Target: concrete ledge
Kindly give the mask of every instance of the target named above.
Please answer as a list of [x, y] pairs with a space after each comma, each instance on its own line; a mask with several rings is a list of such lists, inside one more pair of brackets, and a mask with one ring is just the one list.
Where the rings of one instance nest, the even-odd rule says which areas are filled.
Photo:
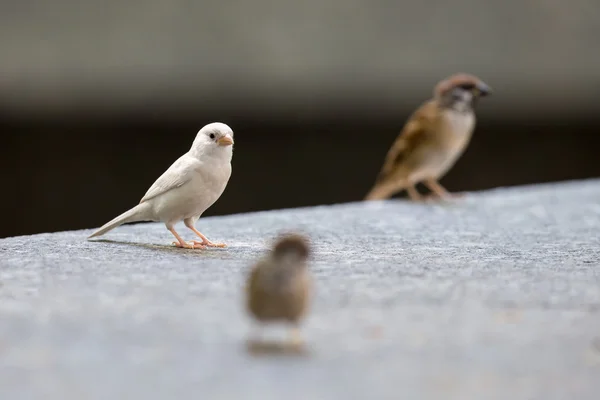
[[[228, 242], [230, 248], [200, 251], [169, 248], [170, 235], [159, 223], [119, 227], [100, 242], [86, 242], [87, 230], [0, 239], [0, 399], [152, 399], [202, 397], [258, 399], [357, 398], [532, 399], [596, 398], [600, 385], [600, 179], [472, 193], [461, 202], [445, 205], [418, 205], [399, 200], [369, 204], [359, 203], [201, 219], [197, 227], [212, 240]], [[303, 330], [310, 352], [303, 358], [277, 357], [256, 360], [243, 350], [249, 324], [242, 312], [242, 285], [248, 265], [266, 249], [270, 239], [282, 230], [295, 229], [308, 233], [314, 242], [315, 306]]]

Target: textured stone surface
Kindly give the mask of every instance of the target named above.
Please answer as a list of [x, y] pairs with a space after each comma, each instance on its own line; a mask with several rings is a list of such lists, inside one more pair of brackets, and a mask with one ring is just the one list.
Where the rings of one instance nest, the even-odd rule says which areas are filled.
[[[293, 399], [358, 398], [531, 399], [595, 399], [600, 388], [600, 180], [507, 189], [471, 194], [460, 202], [443, 205], [419, 205], [400, 200], [367, 204], [360, 203], [200, 219], [198, 226], [211, 240], [228, 242], [230, 248], [203, 251], [169, 248], [170, 235], [160, 224], [141, 224], [121, 227], [107, 235], [104, 241], [92, 242], [85, 239], [90, 230], [0, 239], [0, 399], [109, 399], [220, 398]], [[241, 308], [243, 280], [250, 262], [263, 253], [274, 234], [292, 228], [308, 233], [313, 240], [316, 289], [313, 310], [305, 325], [304, 334], [309, 352], [303, 357], [283, 356], [251, 357], [243, 345], [250, 325]]]

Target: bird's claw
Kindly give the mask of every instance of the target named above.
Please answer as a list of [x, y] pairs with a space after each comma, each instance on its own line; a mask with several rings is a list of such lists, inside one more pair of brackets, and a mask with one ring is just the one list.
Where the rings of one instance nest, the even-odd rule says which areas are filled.
[[465, 197], [465, 193], [449, 193], [442, 195], [433, 193], [428, 195], [424, 195], [420, 201], [426, 203], [430, 203], [449, 202], [460, 199]]
[[196, 249], [205, 249], [205, 246], [204, 246], [200, 244], [202, 243], [193, 241], [189, 243], [185, 243], [185, 245], [182, 244], [178, 242], [173, 242], [173, 246], [174, 245], [179, 248]]
[[431, 194], [427, 195], [423, 195], [421, 200], [420, 201], [424, 203], [435, 203], [440, 202], [446, 200], [446, 198], [444, 197], [442, 197], [436, 194]]
[[297, 328], [294, 328], [291, 333], [289, 341], [292, 346], [297, 347], [301, 347], [304, 343], [303, 337]]
[[226, 244], [220, 243], [215, 243], [208, 241], [203, 241], [201, 242], [197, 241], [193, 241], [191, 242], [195, 244], [193, 245], [198, 245], [204, 247], [212, 247], [223, 248], [227, 247]]

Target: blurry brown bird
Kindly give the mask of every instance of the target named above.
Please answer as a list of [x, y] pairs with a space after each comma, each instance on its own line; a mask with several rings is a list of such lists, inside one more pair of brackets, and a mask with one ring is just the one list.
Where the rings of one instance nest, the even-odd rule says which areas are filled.
[[256, 320], [261, 323], [274, 322], [286, 322], [293, 325], [292, 334], [292, 341], [296, 344], [300, 343], [299, 323], [307, 311], [311, 288], [311, 280], [307, 262], [310, 252], [307, 240], [300, 235], [286, 235], [278, 240], [271, 253], [254, 265], [248, 278], [247, 285], [247, 309]]
[[413, 113], [389, 151], [374, 186], [364, 200], [375, 200], [388, 198], [400, 191], [406, 189], [410, 198], [415, 201], [423, 199], [414, 186], [421, 181], [436, 195], [441, 198], [447, 198], [451, 196], [438, 182], [455, 163], [462, 154], [470, 141], [475, 125], [474, 107], [480, 97], [491, 95], [491, 88], [475, 76], [461, 73], [452, 76], [438, 83], [434, 89], [434, 97], [425, 103]]

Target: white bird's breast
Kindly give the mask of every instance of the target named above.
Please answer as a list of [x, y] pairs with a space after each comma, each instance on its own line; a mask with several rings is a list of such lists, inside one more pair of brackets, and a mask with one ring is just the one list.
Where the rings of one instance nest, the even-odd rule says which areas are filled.
[[194, 194], [197, 198], [207, 202], [208, 204], [204, 210], [212, 205], [221, 195], [225, 189], [231, 174], [231, 166], [230, 162], [222, 162], [224, 163], [212, 164], [200, 169], [194, 178], [194, 179], [197, 184], [190, 185], [195, 188]]
[[231, 165], [229, 160], [223, 160], [207, 159], [199, 167], [195, 169], [190, 180], [180, 187], [171, 190], [161, 195], [154, 205], [155, 213], [162, 222], [177, 222], [192, 217], [198, 217], [207, 209], [218, 200], [225, 189], [231, 174]]

